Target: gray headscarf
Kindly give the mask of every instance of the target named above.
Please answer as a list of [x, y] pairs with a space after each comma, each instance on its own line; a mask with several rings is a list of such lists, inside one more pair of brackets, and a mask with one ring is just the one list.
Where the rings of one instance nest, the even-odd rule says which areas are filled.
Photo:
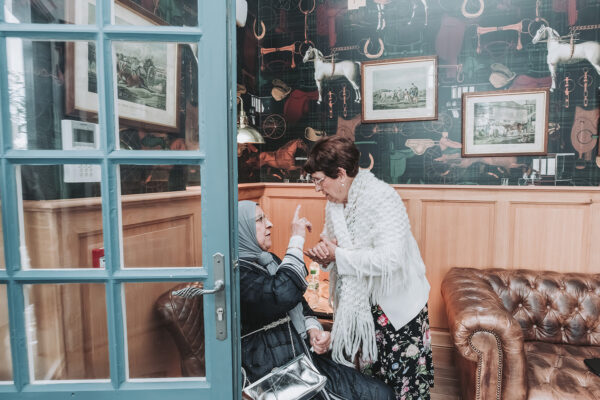
[[[259, 247], [256, 235], [256, 211], [257, 203], [245, 200], [238, 202], [238, 234], [239, 258], [249, 260], [257, 263], [267, 269], [270, 275], [275, 275], [279, 266], [275, 261], [270, 253], [264, 251]], [[298, 303], [293, 309], [288, 312], [295, 329], [302, 337], [306, 337], [306, 326], [304, 321], [304, 317], [302, 303]]]
[[275, 272], [277, 266], [274, 262], [271, 254], [262, 250], [259, 246], [256, 235], [256, 208], [257, 204], [251, 201], [245, 200], [238, 203], [238, 231], [239, 257], [245, 259], [257, 262], [260, 265], [268, 268], [271, 263], [275, 264]]

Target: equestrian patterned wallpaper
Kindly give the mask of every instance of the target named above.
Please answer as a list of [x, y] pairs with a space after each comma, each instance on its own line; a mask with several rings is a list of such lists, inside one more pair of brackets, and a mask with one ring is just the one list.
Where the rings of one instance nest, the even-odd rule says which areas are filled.
[[[245, 27], [238, 27], [238, 93], [242, 95], [252, 125], [259, 130], [267, 142], [263, 145], [243, 145], [238, 149], [240, 182], [301, 182], [300, 168], [312, 143], [324, 135], [338, 134], [353, 137], [361, 152], [361, 165], [390, 183], [455, 184], [532, 184], [596, 186], [600, 184], [600, 158], [598, 154], [598, 119], [600, 72], [600, 0], [249, 0]], [[415, 59], [379, 64], [366, 62], [423, 57], [436, 56], [437, 68]], [[550, 87], [547, 114], [543, 93]], [[462, 97], [473, 101], [464, 111]], [[361, 64], [371, 71], [361, 78]], [[437, 104], [437, 118], [432, 120], [427, 112], [434, 112]], [[494, 92], [473, 97], [478, 92]]]

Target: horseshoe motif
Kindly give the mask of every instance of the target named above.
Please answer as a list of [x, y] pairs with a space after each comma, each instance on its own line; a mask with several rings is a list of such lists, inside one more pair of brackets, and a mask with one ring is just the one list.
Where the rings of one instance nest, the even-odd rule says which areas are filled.
[[370, 53], [369, 54], [368, 48], [371, 41], [370, 37], [365, 43], [363, 50], [364, 50], [364, 53], [367, 58], [372, 59], [378, 58], [382, 56], [384, 51], [384, 44], [382, 39], [378, 37], [379, 46], [380, 48], [378, 52], [374, 54]]
[[461, 11], [463, 15], [467, 18], [476, 18], [478, 17], [483, 13], [485, 5], [484, 4], [484, 0], [479, 0], [479, 9], [476, 13], [471, 13], [467, 12], [466, 7], [469, 0], [464, 0], [461, 7]]
[[362, 170], [366, 170], [371, 171], [374, 165], [374, 158], [370, 152], [369, 153], [370, 165], [368, 167], [364, 168], [359, 168]]
[[257, 34], [256, 30], [256, 26], [257, 20], [255, 17], [253, 24], [253, 33], [256, 39], [259, 40], [263, 39], [265, 37], [266, 33], [266, 27], [263, 21], [260, 22], [261, 32], [260, 34]]

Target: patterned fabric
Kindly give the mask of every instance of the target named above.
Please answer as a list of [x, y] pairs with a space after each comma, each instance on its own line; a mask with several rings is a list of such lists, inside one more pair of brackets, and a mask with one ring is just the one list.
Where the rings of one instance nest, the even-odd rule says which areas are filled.
[[425, 400], [430, 399], [430, 389], [434, 384], [434, 374], [428, 313], [427, 304], [414, 319], [400, 329], [396, 330], [380, 307], [373, 305], [372, 314], [375, 322], [376, 336], [379, 358], [375, 363], [363, 366], [363, 373], [376, 377], [392, 387], [395, 391], [397, 400]]

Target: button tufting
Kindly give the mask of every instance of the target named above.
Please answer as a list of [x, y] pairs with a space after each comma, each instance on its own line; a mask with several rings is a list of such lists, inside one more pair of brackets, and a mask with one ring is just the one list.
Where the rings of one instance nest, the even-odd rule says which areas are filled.
[[575, 311], [579, 311], [579, 307], [575, 307], [574, 309]]
[[523, 304], [521, 303], [520, 302], [518, 306], [520, 307], [523, 307]]
[[563, 331], [565, 330], [565, 327], [562, 327], [560, 328], [562, 332]]
[[533, 326], [533, 329], [537, 329], [537, 325], [535, 323]]
[[550, 305], [547, 305], [546, 308], [549, 309], [551, 308]]
[[587, 332], [589, 334], [591, 334], [591, 330], [588, 329]]

